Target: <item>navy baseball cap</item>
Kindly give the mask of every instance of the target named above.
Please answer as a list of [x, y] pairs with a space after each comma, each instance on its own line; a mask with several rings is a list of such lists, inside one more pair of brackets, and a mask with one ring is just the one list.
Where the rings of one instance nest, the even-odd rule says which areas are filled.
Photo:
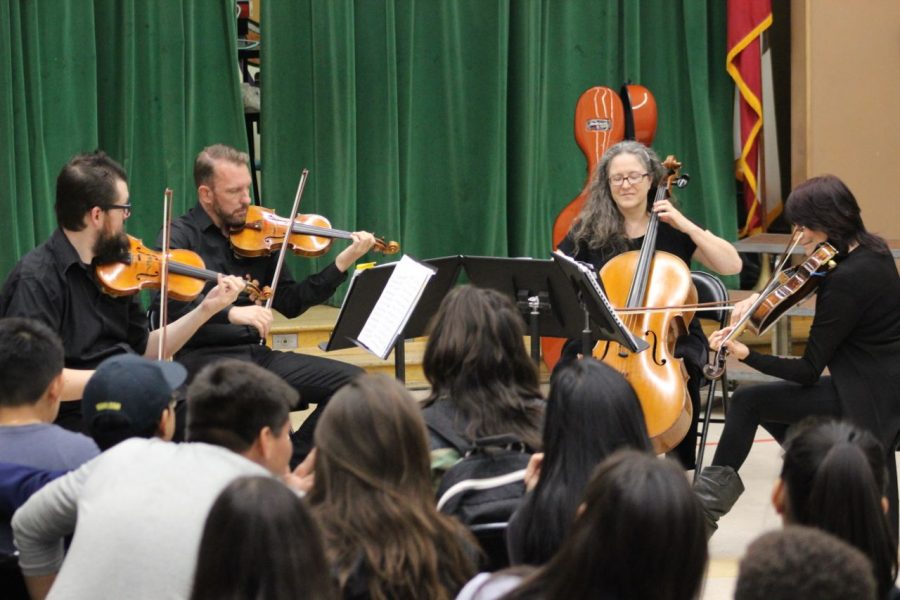
[[132, 431], [136, 433], [148, 430], [159, 423], [162, 412], [173, 398], [173, 394], [184, 382], [187, 376], [186, 370], [180, 363], [150, 360], [134, 354], [119, 354], [104, 360], [89, 380], [84, 390], [82, 401], [82, 410], [84, 421], [89, 431], [95, 418], [102, 414], [118, 414], [129, 424]]

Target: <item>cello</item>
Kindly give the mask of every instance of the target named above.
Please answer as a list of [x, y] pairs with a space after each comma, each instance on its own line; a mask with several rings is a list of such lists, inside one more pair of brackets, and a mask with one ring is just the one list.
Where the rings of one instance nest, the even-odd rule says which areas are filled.
[[[555, 219], [552, 231], [552, 246], [554, 251], [565, 237], [581, 210], [589, 194], [591, 178], [600, 159], [609, 147], [625, 139], [634, 139], [648, 146], [652, 145], [657, 125], [657, 108], [654, 97], [646, 87], [630, 83], [623, 85], [619, 95], [609, 87], [595, 86], [582, 93], [576, 104], [574, 124], [574, 136], [587, 161], [587, 173], [583, 187], [578, 196], [562, 209]], [[565, 341], [559, 338], [544, 337], [541, 341], [543, 361], [551, 371], [558, 361]]]
[[[667, 310], [661, 312], [627, 313], [621, 318], [635, 338], [643, 339], [650, 345], [647, 350], [635, 353], [613, 341], [600, 341], [593, 347], [593, 356], [623, 374], [632, 386], [642, 406], [649, 437], [657, 454], [675, 448], [689, 430], [693, 409], [687, 386], [687, 375], [682, 360], [673, 356], [676, 339], [685, 333], [693, 313]], [[697, 293], [692, 283], [689, 267], [679, 258], [666, 252], [655, 250], [659, 216], [651, 211], [641, 250], [622, 253], [609, 260], [599, 272], [610, 301], [613, 305], [631, 309], [649, 306], [678, 306], [696, 303]], [[658, 183], [654, 202], [664, 199], [672, 186], [683, 187], [688, 181], [677, 172], [681, 165], [670, 155], [662, 164], [670, 172]]]

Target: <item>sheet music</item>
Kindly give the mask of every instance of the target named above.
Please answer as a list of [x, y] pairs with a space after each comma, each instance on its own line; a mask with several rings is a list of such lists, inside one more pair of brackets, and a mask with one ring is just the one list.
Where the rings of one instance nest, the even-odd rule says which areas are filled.
[[401, 334], [430, 278], [435, 274], [436, 270], [404, 255], [396, 264], [395, 268], [358, 337], [357, 342], [368, 350], [384, 359], [388, 356], [397, 337]]
[[609, 301], [599, 281], [597, 274], [591, 266], [580, 262], [557, 250], [555, 254], [567, 262], [575, 266], [582, 274], [584, 279], [588, 281], [593, 289], [597, 292], [597, 296], [605, 307], [615, 323], [628, 338], [637, 346], [641, 346], [633, 336], [628, 328], [619, 318], [617, 313]]

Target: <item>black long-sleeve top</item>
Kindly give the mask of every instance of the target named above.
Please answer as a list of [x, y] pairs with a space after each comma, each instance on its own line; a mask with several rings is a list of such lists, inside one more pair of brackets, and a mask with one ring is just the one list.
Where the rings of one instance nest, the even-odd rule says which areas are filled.
[[[235, 255], [228, 239], [214, 223], [198, 203], [184, 215], [172, 223], [170, 242], [171, 249], [189, 249], [199, 254], [207, 269], [229, 275], [248, 276], [262, 285], [272, 285], [278, 255], [244, 258]], [[289, 318], [297, 317], [311, 307], [327, 300], [347, 277], [332, 262], [325, 269], [299, 282], [293, 279], [286, 263], [282, 268], [272, 307]], [[259, 342], [258, 330], [250, 326], [231, 324], [228, 320], [229, 307], [210, 318], [187, 343], [184, 348], [215, 346], [228, 346]], [[203, 294], [192, 302], [169, 301], [169, 320], [173, 321], [189, 311], [202, 301]], [[240, 296], [233, 306], [250, 305], [251, 301], [245, 296]], [[155, 295], [152, 302], [155, 310], [159, 308], [159, 297]], [[215, 282], [209, 282], [204, 289], [204, 293], [214, 286]]]
[[144, 354], [149, 336], [146, 316], [136, 296], [114, 297], [103, 292], [95, 279], [92, 266], [83, 263], [75, 249], [62, 230], [57, 228], [47, 241], [25, 255], [9, 275], [0, 294], [0, 317], [22, 317], [35, 319], [42, 322], [58, 333], [63, 342], [66, 368], [91, 369], [110, 356], [123, 353]]
[[744, 359], [745, 363], [764, 373], [801, 384], [813, 384], [827, 365], [839, 398], [843, 416], [875, 433], [888, 449], [900, 432], [900, 277], [891, 255], [879, 254], [860, 246], [843, 259], [834, 270], [824, 276], [817, 289], [816, 310], [804, 355], [796, 359], [759, 354], [753, 351]]

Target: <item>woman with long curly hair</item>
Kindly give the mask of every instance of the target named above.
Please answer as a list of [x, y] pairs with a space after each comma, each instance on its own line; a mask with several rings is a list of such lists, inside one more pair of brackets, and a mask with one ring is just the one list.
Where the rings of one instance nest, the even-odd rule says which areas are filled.
[[[672, 199], [654, 201], [656, 189], [664, 174], [664, 169], [653, 150], [635, 141], [625, 141], [610, 147], [602, 157], [592, 177], [588, 198], [566, 238], [558, 245], [560, 251], [580, 261], [589, 263], [598, 271], [610, 260], [622, 253], [641, 248], [652, 213], [659, 215], [656, 252], [663, 251], [678, 257], [689, 267], [694, 259], [711, 270], [724, 275], [737, 274], [743, 264], [733, 245], [700, 226], [682, 214]], [[689, 376], [688, 389], [693, 407], [693, 416], [690, 431], [696, 431], [699, 402], [699, 388], [703, 380], [702, 369], [707, 359], [707, 343], [698, 319], [690, 323], [689, 332], [676, 340], [675, 355], [683, 359]], [[673, 452], [687, 470], [695, 467], [696, 437], [689, 434]], [[573, 361], [580, 349], [580, 343], [572, 341], [566, 345], [560, 365]]]
[[326, 551], [344, 598], [377, 600], [426, 598], [438, 600], [452, 599], [473, 572], [477, 544], [462, 524], [436, 510], [430, 476], [428, 439], [420, 408], [401, 384], [385, 376], [364, 375], [349, 383], [334, 395], [325, 409], [315, 432], [314, 481], [308, 497], [314, 514], [322, 528]]

